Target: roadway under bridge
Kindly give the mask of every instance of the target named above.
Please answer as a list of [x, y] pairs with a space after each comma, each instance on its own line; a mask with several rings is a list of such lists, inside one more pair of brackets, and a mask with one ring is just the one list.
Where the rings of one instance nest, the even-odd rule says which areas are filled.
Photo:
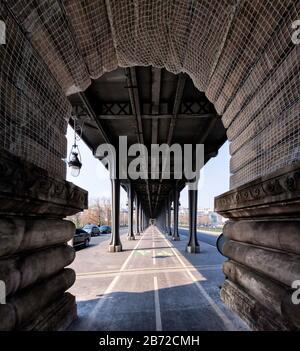
[[[112, 145], [119, 155], [138, 142], [149, 152], [153, 144], [204, 145], [203, 165], [218, 154], [218, 150], [227, 139], [230, 144], [230, 191], [215, 197], [215, 211], [229, 219], [223, 230], [224, 238], [221, 251], [228, 259], [223, 266], [224, 277], [220, 295], [224, 303], [256, 330], [294, 330], [300, 328], [300, 305], [295, 302], [300, 274], [300, 117], [300, 59], [296, 24], [300, 14], [300, 0], [223, 0], [172, 1], [124, 0], [41, 0], [0, 0], [0, 63], [0, 135], [0, 280], [4, 281], [6, 304], [0, 305], [0, 330], [65, 330], [77, 317], [76, 297], [68, 292], [76, 280], [75, 271], [68, 267], [75, 258], [75, 252], [67, 243], [74, 235], [74, 225], [63, 218], [88, 208], [88, 193], [66, 180], [67, 126], [72, 125], [100, 162], [105, 159], [97, 153], [98, 146], [104, 143]], [[146, 227], [153, 222], [161, 233], [171, 234], [174, 245], [182, 245], [178, 228], [179, 193], [189, 180], [186, 176], [176, 177], [177, 169], [172, 158], [169, 180], [164, 178], [164, 163], [159, 161], [158, 179], [152, 179], [147, 167], [140, 179], [112, 177], [112, 233], [108, 248], [112, 260], [117, 260], [124, 252], [119, 228], [120, 188], [126, 189], [128, 196], [129, 218], [128, 243], [145, 230], [148, 236], [151, 229]], [[184, 249], [191, 259], [202, 254], [196, 230], [197, 189], [189, 188], [189, 229]], [[126, 150], [119, 147], [119, 136], [127, 136]], [[196, 158], [191, 154], [192, 166], [196, 165]], [[175, 210], [171, 228], [171, 207]], [[118, 170], [118, 157], [112, 166]], [[130, 164], [134, 157], [130, 156], [125, 164]], [[202, 286], [196, 277], [195, 286]]]

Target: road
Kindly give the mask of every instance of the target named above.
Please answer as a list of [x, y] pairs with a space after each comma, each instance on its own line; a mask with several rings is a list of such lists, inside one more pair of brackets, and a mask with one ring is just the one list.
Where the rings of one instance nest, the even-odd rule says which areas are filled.
[[187, 237], [182, 234], [181, 241], [175, 242], [171, 241], [169, 237], [160, 233], [156, 227], [151, 226], [140, 236], [134, 241], [126, 241], [126, 229], [121, 231], [121, 238], [124, 250], [119, 253], [108, 253], [107, 249], [109, 241], [109, 235], [93, 238], [90, 247], [78, 251], [76, 260], [70, 266], [76, 271], [77, 279], [74, 285], [69, 291], [76, 296], [79, 318], [70, 326], [69, 330], [122, 331], [140, 330], [145, 331], [165, 331], [178, 330], [183, 331], [218, 330], [247, 330], [246, 325], [221, 302], [219, 295], [219, 289], [224, 279], [221, 268], [224, 259], [212, 245], [201, 242], [201, 254], [190, 254], [185, 251]]

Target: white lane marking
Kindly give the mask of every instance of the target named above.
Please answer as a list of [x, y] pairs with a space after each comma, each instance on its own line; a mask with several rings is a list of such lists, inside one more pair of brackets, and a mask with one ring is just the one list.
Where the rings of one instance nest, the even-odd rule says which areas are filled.
[[158, 281], [156, 276], [154, 276], [154, 293], [155, 307], [156, 325], [156, 331], [162, 331], [162, 325], [161, 316], [160, 305], [158, 289]]
[[236, 330], [236, 329], [233, 324], [229, 319], [222, 311], [208, 294], [195, 277], [178, 254], [178, 250], [174, 248], [166, 238], [164, 238], [178, 260], [189, 276], [193, 281], [198, 288], [199, 290], [206, 299], [211, 306], [219, 317], [221, 319], [228, 330]]
[[[153, 251], [153, 264], [156, 265], [156, 253], [154, 248]], [[152, 247], [155, 248], [155, 242], [153, 240], [152, 244]]]
[[[121, 275], [119, 274], [115, 276], [115, 277], [109, 285], [107, 289], [105, 291], [103, 295], [103, 298], [99, 300], [94, 309], [90, 315], [89, 321], [88, 324], [88, 330], [89, 330], [94, 321], [94, 319], [98, 314], [99, 310], [101, 309], [103, 304], [105, 301], [105, 297], [111, 293], [118, 281]], [[124, 271], [132, 256], [135, 251], [138, 247], [144, 235], [142, 235], [132, 251], [123, 264], [119, 272], [120, 273]]]
[[144, 234], [140, 237], [140, 238], [138, 242], [130, 254], [125, 261], [120, 270], [120, 272], [123, 272], [125, 269], [130, 260], [134, 253], [134, 252], [138, 247], [140, 243], [142, 238], [143, 238]]

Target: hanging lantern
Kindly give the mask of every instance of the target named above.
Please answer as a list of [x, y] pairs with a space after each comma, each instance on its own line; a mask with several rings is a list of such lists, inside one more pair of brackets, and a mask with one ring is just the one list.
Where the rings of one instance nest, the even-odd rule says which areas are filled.
[[81, 157], [77, 143], [76, 132], [76, 117], [74, 117], [74, 143], [71, 149], [68, 162], [68, 165], [71, 169], [71, 175], [74, 177], [78, 177], [82, 166]]
[[78, 147], [77, 145], [73, 145], [71, 150], [69, 158], [68, 165], [71, 169], [71, 174], [74, 178], [75, 177], [79, 176], [82, 165], [81, 158]]

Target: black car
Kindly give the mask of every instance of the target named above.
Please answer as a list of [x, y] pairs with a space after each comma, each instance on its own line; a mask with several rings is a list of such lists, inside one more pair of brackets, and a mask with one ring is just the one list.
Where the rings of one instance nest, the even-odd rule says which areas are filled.
[[100, 234], [104, 234], [111, 233], [111, 227], [107, 225], [103, 225], [99, 227], [100, 233]]
[[91, 239], [91, 235], [87, 232], [85, 230], [78, 228], [80, 229], [76, 229], [73, 239], [73, 247], [81, 246], [88, 247]]

